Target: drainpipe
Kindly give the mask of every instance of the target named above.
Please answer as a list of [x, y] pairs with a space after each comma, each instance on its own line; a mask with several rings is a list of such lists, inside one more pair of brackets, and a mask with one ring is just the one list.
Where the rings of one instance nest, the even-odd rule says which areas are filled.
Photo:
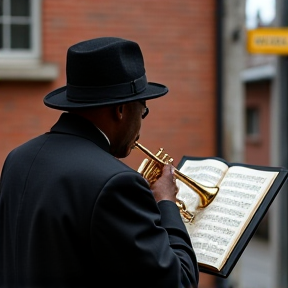
[[215, 0], [216, 12], [216, 70], [216, 156], [224, 158], [223, 157], [223, 100], [223, 44], [223, 0]]

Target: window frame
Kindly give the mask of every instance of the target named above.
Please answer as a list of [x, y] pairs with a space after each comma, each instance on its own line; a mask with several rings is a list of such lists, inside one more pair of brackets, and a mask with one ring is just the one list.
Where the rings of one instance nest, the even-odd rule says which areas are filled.
[[[40, 45], [41, 41], [40, 33], [41, 29], [41, 0], [30, 0], [30, 21], [31, 29], [30, 27], [31, 37], [30, 41], [31, 48], [27, 49], [9, 49], [5, 48], [0, 50], [0, 60], [5, 61], [21, 59], [25, 60], [34, 59], [40, 59], [40, 54], [41, 49]], [[7, 17], [9, 22], [10, 16], [5, 16], [0, 16], [0, 20], [2, 17], [2, 23], [5, 21], [5, 17]], [[7, 2], [4, 4], [10, 3], [11, 0], [3, 0], [3, 2]], [[5, 37], [3, 34], [3, 41]], [[4, 21], [3, 20], [4, 17]]]

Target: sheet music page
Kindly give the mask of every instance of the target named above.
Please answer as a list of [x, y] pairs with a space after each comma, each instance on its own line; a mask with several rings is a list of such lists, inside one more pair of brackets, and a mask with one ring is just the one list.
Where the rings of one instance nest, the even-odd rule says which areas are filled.
[[[201, 184], [209, 187], [213, 187], [218, 186], [220, 182], [228, 168], [226, 164], [220, 161], [213, 159], [206, 159], [202, 160], [187, 160], [179, 170], [181, 172], [195, 181]], [[197, 213], [196, 209], [198, 205], [199, 201], [199, 196], [190, 188], [181, 181], [177, 180], [177, 186], [179, 187], [179, 191], [176, 197], [181, 200], [185, 203], [187, 209], [192, 212]]]
[[219, 187], [219, 192], [211, 204], [207, 207], [201, 210], [196, 216], [192, 224], [185, 224], [190, 236], [197, 257], [198, 263], [202, 263], [208, 265], [213, 266], [220, 270], [243, 232], [252, 218], [255, 212], [278, 174], [278, 172], [272, 172], [262, 171], [243, 167], [233, 167], [229, 169]]

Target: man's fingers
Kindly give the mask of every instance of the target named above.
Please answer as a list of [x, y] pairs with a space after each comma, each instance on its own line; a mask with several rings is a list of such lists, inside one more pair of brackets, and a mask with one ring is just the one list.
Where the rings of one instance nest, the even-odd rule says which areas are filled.
[[175, 170], [174, 166], [170, 164], [165, 164], [167, 165], [164, 165], [162, 173], [163, 174], [167, 175], [170, 174], [174, 175], [174, 170]]

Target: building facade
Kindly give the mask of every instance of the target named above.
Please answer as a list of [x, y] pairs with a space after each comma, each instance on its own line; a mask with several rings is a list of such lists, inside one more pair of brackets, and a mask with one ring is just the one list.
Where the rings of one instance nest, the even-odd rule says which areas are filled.
[[[241, 1], [234, 0], [230, 1], [226, 0], [226, 19], [229, 23], [224, 30], [225, 48], [228, 53], [224, 60], [224, 76], [225, 82], [223, 90], [225, 95], [224, 124], [225, 135], [224, 139], [225, 147], [225, 158], [235, 161], [258, 165], [287, 167], [287, 74], [288, 68], [287, 55], [267, 54], [256, 53], [250, 55], [247, 50], [246, 28], [241, 27], [240, 23], [244, 23], [241, 13], [243, 7], [237, 13]], [[239, 260], [230, 277], [232, 287], [250, 288], [259, 287], [266, 288], [271, 287], [280, 288], [287, 287], [287, 229], [284, 223], [287, 223], [287, 183], [280, 191]], [[288, 9], [287, 0], [275, 0], [276, 16], [273, 22], [265, 25], [281, 28], [287, 28], [288, 22], [287, 17]], [[260, 28], [264, 25], [259, 21], [256, 28]]]

